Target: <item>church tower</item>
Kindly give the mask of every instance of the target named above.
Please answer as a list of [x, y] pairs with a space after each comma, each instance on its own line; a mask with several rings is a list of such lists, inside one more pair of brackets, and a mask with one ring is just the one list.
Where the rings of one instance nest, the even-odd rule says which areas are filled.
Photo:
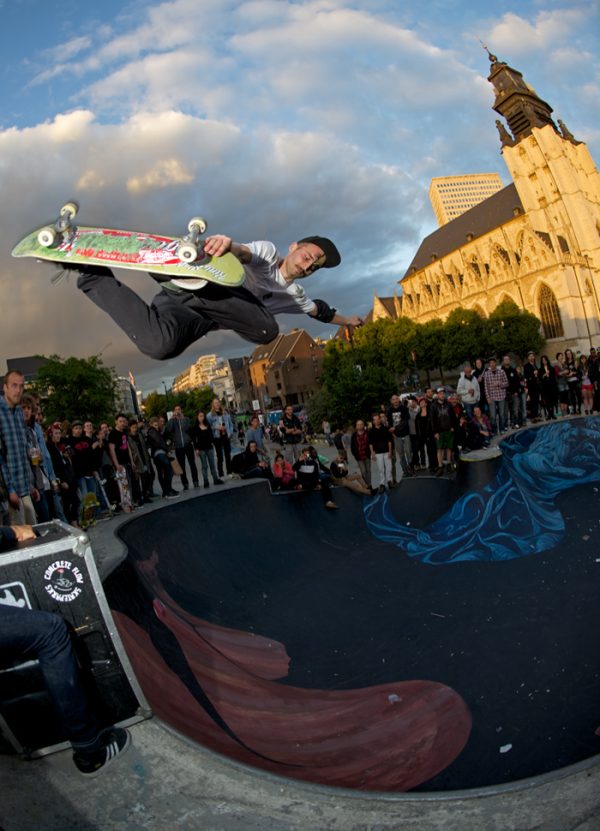
[[574, 300], [570, 315], [578, 323], [578, 338], [586, 338], [592, 320], [596, 331], [600, 293], [600, 176], [586, 145], [576, 140], [562, 121], [554, 122], [550, 105], [539, 97], [534, 89], [524, 81], [522, 74], [488, 52], [491, 64], [489, 79], [496, 93], [493, 109], [507, 121], [508, 131], [500, 121], [496, 122], [500, 135], [503, 156], [520, 198], [524, 210], [536, 231], [558, 253], [563, 254], [559, 268], [563, 273], [563, 291], [572, 298], [581, 297], [580, 304]]

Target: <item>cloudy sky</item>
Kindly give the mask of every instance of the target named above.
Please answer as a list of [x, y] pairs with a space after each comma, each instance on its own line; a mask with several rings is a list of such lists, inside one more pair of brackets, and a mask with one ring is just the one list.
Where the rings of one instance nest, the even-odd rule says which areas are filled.
[[[494, 121], [488, 59], [479, 41], [521, 72], [580, 140], [586, 141], [597, 163], [600, 158], [599, 2], [571, 0], [506, 0], [501, 3], [423, 0], [167, 0], [105, 0], [100, 4], [61, 0], [59, 6], [40, 0], [0, 0], [0, 288], [2, 300], [0, 371], [6, 358], [38, 353], [83, 356], [101, 353], [104, 361], [122, 373], [132, 370], [145, 393], [158, 388], [202, 354], [214, 352], [229, 357], [251, 353], [252, 346], [231, 333], [215, 332], [174, 360], [160, 364], [140, 355], [117, 326], [77, 290], [73, 278], [51, 285], [49, 267], [10, 258], [11, 248], [22, 235], [54, 218], [60, 204], [71, 198], [79, 200], [81, 223], [180, 234], [194, 214], [206, 216], [211, 231], [227, 233], [239, 242], [270, 238], [283, 252], [291, 241], [313, 233], [331, 236], [342, 250], [343, 264], [334, 271], [322, 271], [304, 284], [310, 296], [323, 298], [344, 313], [367, 314], [375, 294], [391, 296], [422, 238], [437, 226], [426, 194], [432, 176], [497, 171], [508, 185]], [[117, 275], [149, 301], [156, 285], [143, 274], [120, 270]], [[282, 329], [303, 325], [314, 335], [328, 336], [332, 328], [301, 316], [282, 318]]]

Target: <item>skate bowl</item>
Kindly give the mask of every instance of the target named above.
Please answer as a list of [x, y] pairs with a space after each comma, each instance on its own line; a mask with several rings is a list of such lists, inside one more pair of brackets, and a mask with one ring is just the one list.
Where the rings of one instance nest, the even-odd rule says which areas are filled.
[[488, 473], [471, 461], [456, 478], [414, 477], [387, 494], [363, 499], [340, 487], [334, 492], [340, 511], [325, 511], [318, 493], [273, 494], [263, 482], [169, 505], [129, 521], [118, 529], [128, 555], [103, 585], [134, 670], [156, 716], [180, 734], [237, 762], [290, 780], [378, 794], [449, 795], [458, 791], [505, 788], [600, 760], [599, 652], [600, 606], [597, 601], [600, 554], [597, 544], [600, 512], [600, 418], [571, 420], [517, 432], [502, 444], [502, 459], [483, 460]]

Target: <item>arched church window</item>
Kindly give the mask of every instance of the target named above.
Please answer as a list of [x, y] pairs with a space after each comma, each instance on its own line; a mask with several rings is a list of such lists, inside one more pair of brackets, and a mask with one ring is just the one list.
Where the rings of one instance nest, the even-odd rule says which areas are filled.
[[539, 294], [539, 305], [540, 317], [545, 338], [550, 339], [564, 337], [564, 331], [561, 316], [557, 300], [553, 292], [545, 283], [541, 288]]

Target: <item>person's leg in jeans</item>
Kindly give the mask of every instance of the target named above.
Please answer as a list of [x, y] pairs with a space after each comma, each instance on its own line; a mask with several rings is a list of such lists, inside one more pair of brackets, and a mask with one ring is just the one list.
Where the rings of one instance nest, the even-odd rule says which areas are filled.
[[159, 360], [171, 358], [180, 354], [192, 343], [216, 328], [231, 329], [247, 340], [257, 343], [268, 343], [278, 335], [278, 326], [273, 316], [254, 295], [242, 287], [230, 289], [210, 283], [196, 293], [180, 290], [161, 290], [149, 305], [129, 288], [115, 279], [107, 267], [81, 267], [77, 285], [93, 302], [107, 313], [144, 354]]
[[184, 489], [188, 489], [189, 485], [189, 481], [186, 472], [186, 457], [185, 448], [181, 447], [175, 449], [176, 458], [181, 468], [182, 472], [180, 477], [182, 485]]
[[65, 734], [76, 749], [93, 750], [99, 733], [99, 725], [82, 688], [66, 623], [60, 616], [51, 613], [19, 608], [0, 604], [0, 653], [16, 658], [20, 657], [37, 658], [50, 696], [63, 725]]
[[199, 483], [199, 477], [194, 448], [192, 444], [190, 443], [184, 447], [184, 453], [189, 465], [192, 477], [193, 484], [197, 487]]

